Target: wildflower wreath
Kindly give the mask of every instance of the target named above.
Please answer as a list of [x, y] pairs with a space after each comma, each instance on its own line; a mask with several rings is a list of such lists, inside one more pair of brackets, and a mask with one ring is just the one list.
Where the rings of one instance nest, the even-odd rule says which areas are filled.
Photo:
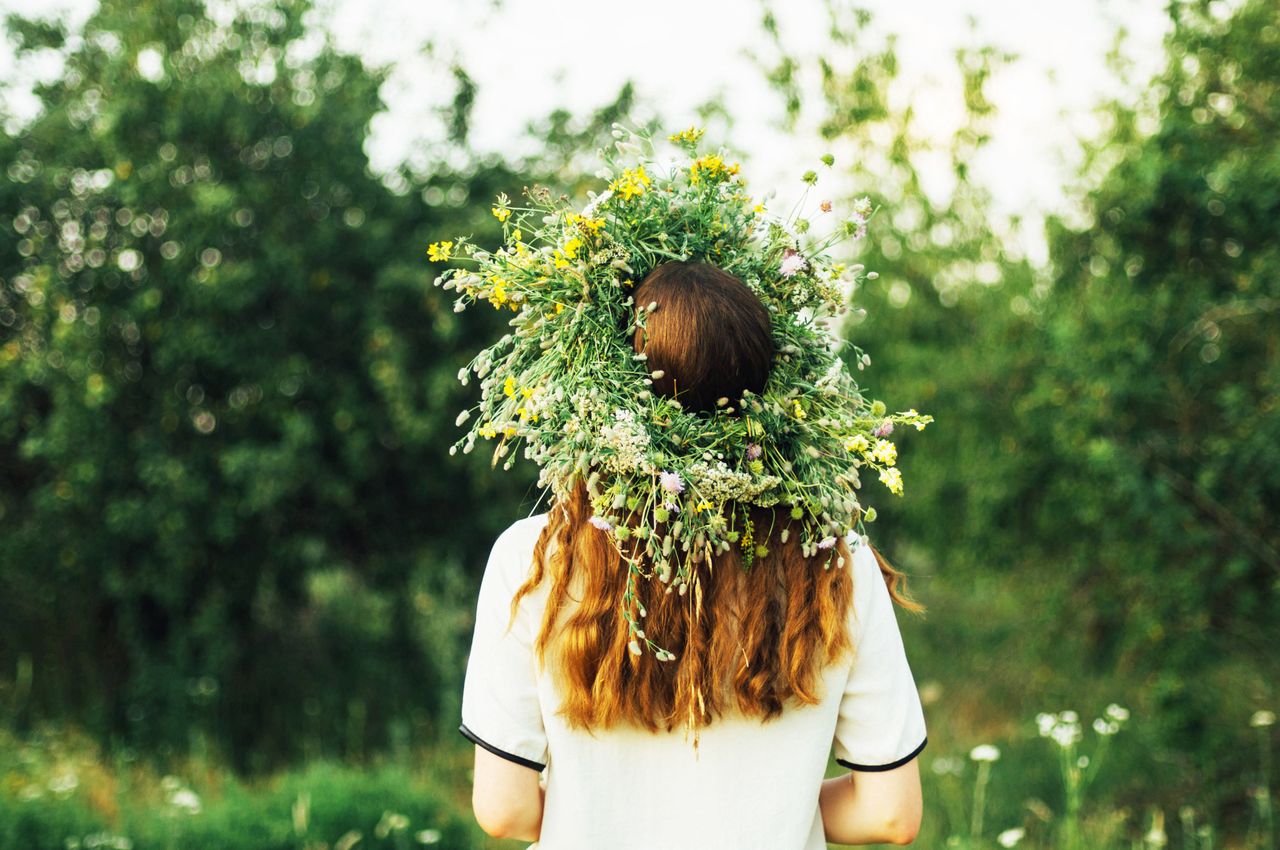
[[[890, 414], [882, 401], [866, 399], [844, 363], [832, 318], [846, 312], [844, 292], [876, 274], [833, 260], [826, 252], [839, 241], [862, 238], [873, 210], [865, 197], [825, 237], [814, 236], [807, 218], [774, 216], [748, 194], [737, 164], [697, 148], [703, 131], [692, 128], [668, 137], [680, 154], [661, 158], [651, 134], [614, 125], [615, 144], [600, 154], [606, 166], [596, 175], [609, 183], [580, 210], [543, 187], [524, 190], [530, 206], [517, 208], [502, 194], [491, 212], [503, 224], [504, 246], [485, 251], [462, 237], [429, 245], [428, 259], [446, 263], [464, 253], [474, 268], [449, 267], [434, 283], [458, 294], [455, 311], [481, 300], [514, 313], [509, 331], [458, 373], [464, 386], [473, 373], [482, 384], [481, 400], [458, 416], [458, 426], [475, 417], [468, 431], [449, 451], [471, 452], [479, 439], [494, 441], [493, 461], [511, 469], [518, 445], [540, 469], [539, 484], [563, 498], [584, 478], [597, 527], [612, 535], [629, 568], [622, 606], [637, 656], [646, 645], [660, 661], [676, 657], [647, 636], [640, 621], [647, 614], [636, 590], [638, 579], [662, 581], [669, 592], [700, 594], [695, 565], [714, 553], [739, 547], [745, 568], [766, 554], [775, 529], [753, 528], [749, 506], [788, 506], [793, 523], [777, 531], [781, 542], [798, 533], [804, 557], [821, 558], [824, 568], [844, 566], [835, 551], [838, 538], [857, 529], [859, 546], [876, 511], [858, 500], [862, 470], [874, 470], [891, 494], [902, 495], [903, 484], [890, 435], [898, 423], [922, 429], [933, 417], [911, 410]], [[632, 289], [651, 269], [669, 260], [700, 260], [737, 276], [761, 299], [771, 315], [776, 355], [762, 393], [719, 399], [714, 411], [685, 411], [678, 399], [655, 394], [645, 354], [636, 354], [631, 340], [658, 305], [633, 303]], [[859, 347], [850, 346], [859, 371], [871, 361]], [[818, 180], [812, 170], [804, 175], [806, 193]]]

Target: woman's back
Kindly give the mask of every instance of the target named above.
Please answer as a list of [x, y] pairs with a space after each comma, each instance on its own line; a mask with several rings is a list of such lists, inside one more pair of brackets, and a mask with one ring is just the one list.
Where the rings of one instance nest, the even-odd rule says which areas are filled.
[[681, 729], [654, 732], [626, 725], [588, 731], [571, 727], [556, 713], [561, 701], [550, 667], [539, 664], [534, 649], [549, 591], [545, 581], [521, 598], [512, 620], [510, 603], [531, 572], [535, 546], [549, 518], [545, 513], [515, 522], [495, 542], [482, 583], [463, 699], [461, 732], [481, 747], [512, 762], [545, 771], [545, 797], [540, 844], [542, 850], [562, 848], [769, 848], [775, 850], [826, 847], [818, 795], [832, 745], [839, 763], [855, 771], [885, 771], [909, 762], [926, 742], [923, 715], [883, 576], [870, 546], [851, 535], [853, 595], [848, 624], [854, 652], [822, 670], [820, 702], [806, 706], [791, 704], [769, 722], [730, 712], [701, 729], [697, 744]]

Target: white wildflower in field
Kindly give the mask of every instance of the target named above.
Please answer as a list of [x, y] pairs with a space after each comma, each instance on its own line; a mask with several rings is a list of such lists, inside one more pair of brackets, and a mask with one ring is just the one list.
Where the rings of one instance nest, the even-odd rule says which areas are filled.
[[1055, 715], [1046, 713], [1039, 714], [1036, 719], [1040, 736], [1051, 738], [1062, 748], [1070, 747], [1081, 739], [1082, 733], [1076, 712], [1068, 710]]
[[1276, 716], [1274, 712], [1265, 710], [1259, 710], [1253, 714], [1250, 720], [1250, 726], [1254, 728], [1260, 728], [1269, 727], [1275, 724], [1276, 720]]
[[79, 781], [75, 772], [70, 769], [65, 769], [48, 779], [47, 786], [49, 791], [56, 795], [63, 796], [71, 794], [79, 785]]
[[953, 757], [940, 757], [933, 760], [931, 767], [934, 773], [939, 776], [946, 775], [960, 776], [963, 772], [964, 768], [964, 763], [962, 759]]
[[1128, 720], [1130, 716], [1129, 710], [1117, 704], [1113, 703], [1106, 707], [1104, 714], [1107, 718], [1117, 723], [1122, 723]]
[[976, 762], [984, 762], [989, 763], [997, 761], [1000, 757], [1000, 751], [996, 746], [988, 744], [982, 744], [973, 748], [970, 753], [970, 758]]
[[1054, 727], [1051, 733], [1051, 738], [1061, 747], [1065, 748], [1071, 746], [1080, 740], [1082, 736], [1081, 728], [1078, 723], [1060, 723]]
[[997, 837], [997, 843], [1004, 848], [1014, 848], [1025, 836], [1025, 830], [1021, 828], [1011, 828], [1000, 833]]
[[201, 803], [199, 797], [191, 790], [187, 788], [178, 788], [170, 793], [168, 797], [168, 803], [176, 809], [180, 810], [193, 815], [198, 814], [201, 810]]

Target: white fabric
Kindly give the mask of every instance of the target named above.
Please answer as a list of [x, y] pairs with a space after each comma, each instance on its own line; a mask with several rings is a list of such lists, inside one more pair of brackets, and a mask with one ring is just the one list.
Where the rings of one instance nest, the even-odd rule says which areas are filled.
[[559, 703], [549, 671], [539, 668], [532, 647], [541, 621], [549, 580], [523, 600], [509, 632], [511, 599], [530, 572], [534, 545], [548, 517], [541, 514], [516, 522], [496, 540], [482, 581], [462, 703], [462, 732], [475, 742], [516, 762], [545, 767], [545, 806], [539, 850], [575, 850], [582, 848], [697, 850], [719, 847], [741, 850], [825, 850], [818, 795], [832, 749], [842, 765], [863, 770], [883, 770], [911, 760], [927, 741], [924, 717], [889, 595], [873, 554], [852, 535], [854, 594], [850, 625], [855, 649], [852, 657], [825, 670], [820, 705], [786, 708], [780, 717], [767, 722], [740, 717], [720, 718], [702, 730], [698, 754], [682, 730], [657, 734], [626, 728], [587, 733], [569, 729], [555, 713]]

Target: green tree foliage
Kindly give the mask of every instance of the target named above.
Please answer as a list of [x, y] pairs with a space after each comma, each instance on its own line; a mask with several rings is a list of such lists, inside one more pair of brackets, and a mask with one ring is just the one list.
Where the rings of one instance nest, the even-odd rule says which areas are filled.
[[[920, 676], [943, 685], [936, 725], [968, 735], [1015, 735], [1017, 719], [1065, 705], [1133, 704], [1140, 720], [1134, 732], [1165, 769], [1126, 777], [1144, 795], [1158, 788], [1185, 803], [1185, 787], [1211, 785], [1215, 799], [1242, 801], [1257, 758], [1246, 727], [1250, 712], [1276, 700], [1277, 591], [1280, 574], [1280, 432], [1278, 368], [1280, 149], [1277, 142], [1280, 13], [1274, 3], [1250, 0], [1228, 15], [1220, 3], [1174, 2], [1166, 65], [1141, 102], [1103, 104], [1110, 130], [1087, 148], [1078, 201], [1084, 220], [1049, 220], [1050, 264], [1038, 269], [1019, 256], [1009, 235], [1021, 222], [1000, 220], [970, 172], [988, 137], [987, 81], [1013, 58], [985, 47], [958, 50], [966, 118], [948, 144], [935, 148], [913, 130], [914, 105], [895, 109], [886, 99], [899, 71], [892, 38], [876, 46], [864, 12], [831, 3], [832, 57], [851, 57], [857, 64], [789, 56], [775, 22], [776, 55], [762, 60], [792, 119], [815, 120], [853, 184], [884, 206], [858, 259], [882, 276], [855, 296], [869, 315], [850, 324], [849, 334], [874, 355], [865, 380], [887, 399], [899, 398], [936, 417], [935, 430], [903, 442], [907, 499], [881, 509], [880, 539], [915, 576], [933, 615], [910, 634], [920, 648]], [[924, 192], [920, 170], [924, 157], [940, 152], [950, 160], [955, 191], [942, 203]], [[819, 104], [806, 103], [799, 83], [811, 61], [823, 88]]]
[[[1083, 204], [1090, 223], [1082, 229], [1054, 219], [1048, 228], [1055, 282], [1042, 314], [1046, 363], [1022, 401], [1020, 425], [1036, 442], [1032, 453], [1053, 461], [1040, 485], [1015, 494], [1032, 508], [1029, 530], [1044, 552], [1061, 552], [1081, 604], [1074, 628], [1084, 631], [1097, 662], [1139, 679], [1175, 750], [1198, 750], [1198, 771], [1237, 778], [1253, 763], [1249, 748], [1240, 745], [1249, 708], [1272, 704], [1277, 696], [1280, 584], [1280, 247], [1275, 224], [1280, 212], [1280, 6], [1252, 0], [1227, 17], [1218, 3], [1174, 3], [1167, 66], [1152, 88], [1150, 105], [1111, 104], [1113, 136], [1089, 153], [1110, 166]], [[1154, 132], [1140, 132], [1141, 119], [1154, 112]]]
[[[446, 456], [466, 394], [455, 377], [480, 338], [499, 335], [501, 317], [460, 317], [432, 284], [425, 244], [461, 232], [496, 241], [491, 201], [558, 167], [475, 157], [465, 172], [371, 174], [362, 149], [387, 71], [337, 51], [308, 25], [306, 3], [255, 4], [230, 22], [211, 20], [199, 1], [158, 4], [104, 2], [74, 39], [54, 24], [10, 18], [7, 29], [21, 53], [58, 48], [67, 60], [60, 78], [38, 88], [40, 115], [16, 132], [1, 135], [0, 320], [0, 671], [30, 671], [7, 685], [15, 722], [75, 717], [103, 736], [164, 748], [208, 741], [226, 745], [241, 766], [257, 767], [302, 754], [408, 743], [452, 725], [470, 620], [470, 586], [497, 532], [513, 519], [530, 477], [488, 475], [484, 460]], [[631, 96], [573, 129], [562, 118], [554, 142], [566, 150], [597, 139]], [[441, 116], [453, 145], [464, 143], [474, 86], [460, 69], [454, 107]]]

